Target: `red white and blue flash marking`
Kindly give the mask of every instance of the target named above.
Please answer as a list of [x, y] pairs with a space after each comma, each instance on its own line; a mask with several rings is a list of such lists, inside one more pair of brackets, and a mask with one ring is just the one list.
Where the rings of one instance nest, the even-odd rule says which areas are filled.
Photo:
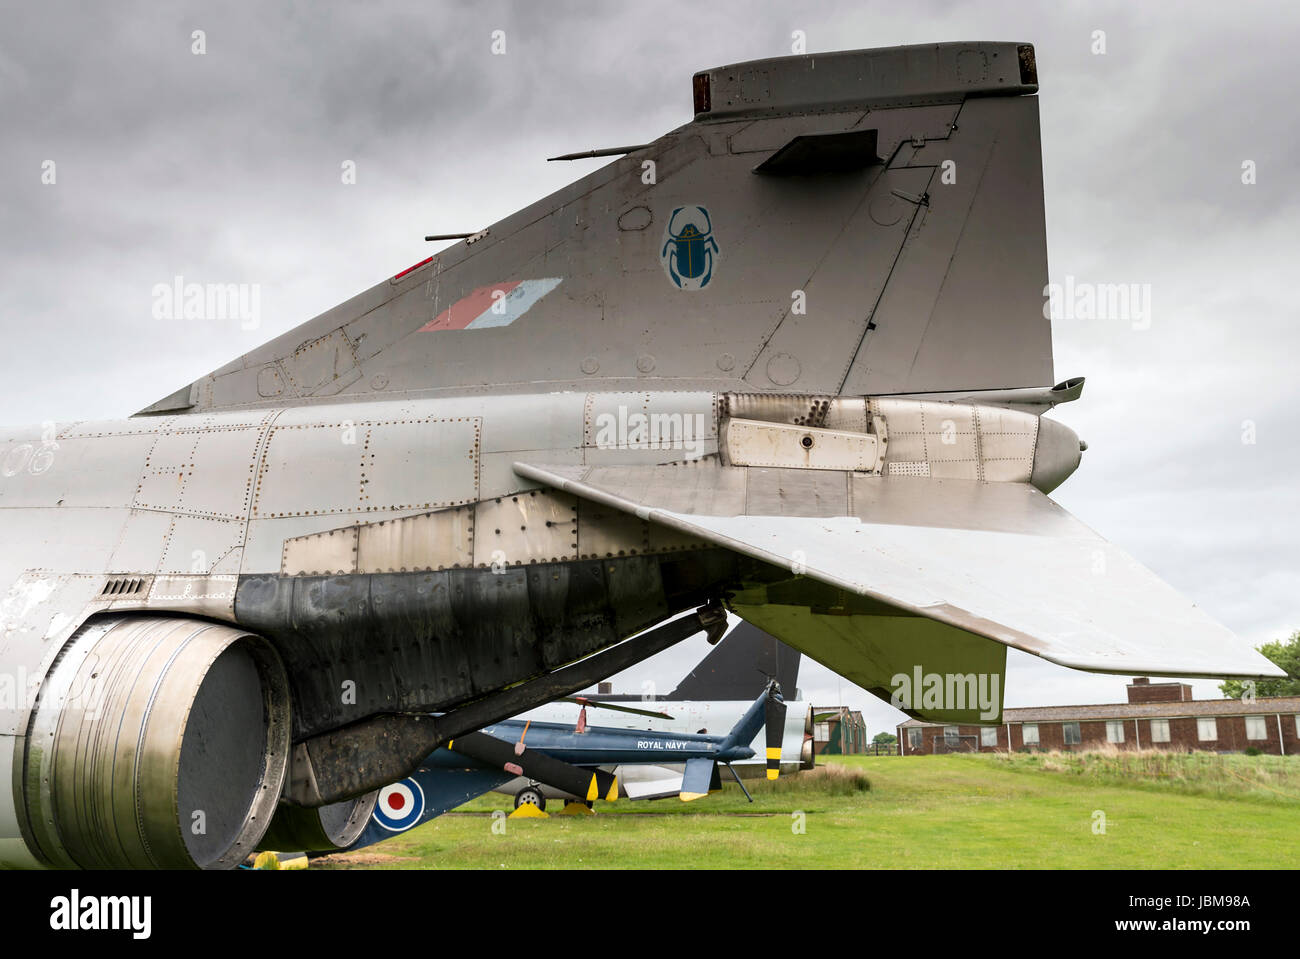
[[425, 803], [424, 794], [418, 782], [411, 777], [400, 782], [385, 787], [381, 790], [374, 809], [373, 818], [382, 827], [393, 832], [399, 832], [410, 828], [419, 822]]
[[508, 326], [524, 314], [543, 297], [560, 284], [562, 278], [541, 278], [497, 283], [477, 288], [442, 311], [431, 321], [421, 328], [419, 332], [492, 328]]

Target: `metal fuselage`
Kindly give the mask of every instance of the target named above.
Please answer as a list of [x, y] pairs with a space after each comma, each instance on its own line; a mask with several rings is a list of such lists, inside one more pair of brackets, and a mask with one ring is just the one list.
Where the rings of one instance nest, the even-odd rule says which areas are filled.
[[[295, 736], [304, 736], [384, 709], [444, 709], [483, 692], [571, 661], [691, 605], [736, 563], [699, 554], [703, 544], [667, 532], [651, 543], [623, 541], [597, 517], [579, 517], [573, 497], [530, 491], [510, 468], [520, 456], [551, 462], [659, 462], [663, 449], [590, 446], [593, 410], [625, 408], [632, 396], [563, 393], [316, 405], [284, 409], [72, 424], [11, 431], [0, 448], [0, 536], [23, 547], [0, 555], [0, 576], [15, 584], [6, 600], [5, 653], [22, 674], [38, 680], [80, 603], [94, 612], [175, 611], [239, 624], [270, 638], [290, 664], [295, 686]], [[712, 393], [637, 395], [634, 402], [706, 425], [697, 447], [701, 456], [717, 451]], [[24, 709], [0, 712], [4, 736], [21, 735]], [[347, 680], [356, 684], [356, 702], [342, 703], [335, 691]], [[37, 622], [16, 620], [39, 600], [45, 602]], [[665, 583], [664, 565], [677, 572]]]

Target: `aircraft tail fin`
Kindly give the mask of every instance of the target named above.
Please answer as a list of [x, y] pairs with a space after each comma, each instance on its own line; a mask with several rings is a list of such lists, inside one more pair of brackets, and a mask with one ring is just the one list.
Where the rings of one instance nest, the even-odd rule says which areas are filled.
[[[770, 681], [718, 747], [718, 753], [724, 753], [733, 748], [749, 746], [770, 717], [769, 701], [774, 698], [780, 702], [779, 689]], [[780, 721], [776, 723], [778, 736], [783, 734], [784, 713], [783, 708]]]
[[708, 701], [749, 700], [762, 693], [769, 679], [775, 678], [783, 689], [793, 692], [796, 687], [801, 653], [753, 625], [742, 620], [697, 664], [665, 698], [669, 701]]
[[480, 392], [484, 386], [517, 391], [694, 389], [856, 395], [1040, 387], [1053, 384], [1050, 327], [1042, 306], [1047, 277], [1036, 69], [1033, 48], [1027, 44], [972, 42], [840, 52], [753, 61], [704, 70], [693, 77], [694, 119], [237, 359], [142, 411], [157, 414], [297, 403], [308, 397], [364, 398]]

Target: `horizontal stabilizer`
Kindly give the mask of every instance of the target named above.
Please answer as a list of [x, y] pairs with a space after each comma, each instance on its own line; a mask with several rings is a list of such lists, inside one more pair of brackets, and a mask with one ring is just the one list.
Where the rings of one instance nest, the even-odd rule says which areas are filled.
[[682, 482], [683, 467], [549, 467], [516, 463], [516, 472], [530, 479], [609, 505], [908, 613], [934, 620], [1066, 666], [1092, 671], [1134, 675], [1276, 677], [1285, 673], [1122, 551], [1105, 541], [1029, 484], [844, 475], [855, 515], [773, 515], [759, 513], [765, 503], [785, 510], [785, 500], [770, 493], [797, 482], [799, 470], [691, 465], [691, 483]]
[[687, 761], [681, 787], [680, 797], [681, 801], [691, 801], [707, 796], [715, 782], [715, 761], [707, 758], [692, 758]]
[[624, 791], [629, 799], [637, 800], [665, 798], [679, 795], [682, 789], [682, 767], [639, 764], [629, 764], [618, 767], [615, 771]]

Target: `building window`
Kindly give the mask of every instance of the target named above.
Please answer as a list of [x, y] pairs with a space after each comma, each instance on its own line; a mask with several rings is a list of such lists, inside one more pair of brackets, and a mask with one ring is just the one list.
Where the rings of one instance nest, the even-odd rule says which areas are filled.
[[1154, 719], [1150, 721], [1150, 738], [1153, 743], [1165, 743], [1170, 742], [1170, 736], [1169, 721], [1166, 719]]
[[998, 731], [997, 727], [982, 727], [981, 734], [981, 747], [996, 747], [998, 744]]
[[1064, 744], [1069, 745], [1075, 745], [1081, 742], [1080, 724], [1077, 722], [1063, 722], [1062, 727], [1064, 740]]
[[1197, 732], [1199, 741], [1217, 741], [1217, 725], [1215, 717], [1203, 717], [1197, 719]]
[[828, 723], [818, 723], [815, 727], [815, 740], [822, 742], [828, 742], [830, 738]]
[[910, 747], [914, 749], [918, 749], [922, 747], [922, 727], [912, 727], [908, 729], [908, 742]]
[[1115, 744], [1125, 743], [1124, 721], [1107, 721], [1107, 742]]
[[1245, 716], [1246, 732], [1246, 736], [1248, 740], [1267, 740], [1267, 736], [1266, 717], [1262, 716]]
[[959, 736], [959, 726], [944, 726], [944, 737], [946, 745], [954, 745], [958, 742]]
[[1039, 736], [1038, 725], [1035, 723], [1026, 723], [1022, 725], [1022, 740], [1025, 745], [1037, 745], [1039, 742]]
[[1300, 738], [1300, 712], [1295, 717], [1296, 734]]

